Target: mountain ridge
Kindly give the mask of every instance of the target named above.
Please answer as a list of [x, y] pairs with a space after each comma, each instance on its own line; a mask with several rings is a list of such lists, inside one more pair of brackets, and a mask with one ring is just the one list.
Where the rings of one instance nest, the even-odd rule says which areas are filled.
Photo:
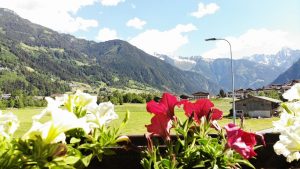
[[[259, 88], [268, 85], [274, 81], [278, 76], [284, 72], [296, 62], [300, 57], [300, 50], [294, 50], [287, 48], [283, 48], [282, 50], [273, 55], [255, 55], [241, 59], [234, 59], [233, 63], [235, 71], [235, 80], [236, 88]], [[231, 81], [230, 83], [231, 75], [231, 69], [230, 64], [231, 60], [229, 58], [207, 59], [200, 56], [184, 57], [178, 57], [179, 59], [170, 57], [166, 55], [161, 55], [157, 54], [156, 56], [161, 59], [183, 70], [195, 71], [221, 86], [226, 90], [231, 89]], [[182, 61], [183, 59], [183, 63], [179, 63], [181, 58]], [[192, 61], [194, 62], [188, 62], [188, 60]], [[290, 80], [292, 79], [286, 78]]]
[[273, 84], [283, 84], [292, 80], [300, 80], [300, 59], [296, 62], [289, 68], [284, 72], [277, 77], [272, 83]]
[[[0, 45], [17, 58], [13, 63], [24, 69], [27, 67], [42, 75], [47, 76], [53, 79], [65, 81], [65, 82], [76, 81], [97, 85], [104, 83], [109, 86], [121, 87], [127, 84], [131, 80], [148, 85], [161, 90], [179, 93], [192, 93], [201, 90], [216, 93], [220, 87], [199, 74], [194, 72], [189, 72], [183, 71], [148, 54], [126, 42], [121, 40], [114, 40], [98, 43], [81, 39], [78, 39], [71, 35], [66, 34], [62, 34], [42, 26], [33, 23], [20, 17], [14, 13], [5, 11], [4, 9], [0, 9]], [[17, 70], [11, 65], [10, 70], [14, 71], [26, 78], [30, 72], [25, 73]], [[0, 60], [0, 65], [7, 66], [6, 62]]]

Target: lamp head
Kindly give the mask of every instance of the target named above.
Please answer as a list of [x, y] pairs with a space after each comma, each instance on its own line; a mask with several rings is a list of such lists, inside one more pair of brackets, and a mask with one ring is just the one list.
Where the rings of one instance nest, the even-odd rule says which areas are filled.
[[214, 41], [218, 39], [215, 38], [208, 38], [210, 39], [205, 39], [205, 41]]

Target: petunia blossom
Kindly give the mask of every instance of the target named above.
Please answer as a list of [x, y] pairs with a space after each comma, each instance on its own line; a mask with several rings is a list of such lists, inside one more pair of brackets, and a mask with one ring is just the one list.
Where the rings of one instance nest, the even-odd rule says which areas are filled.
[[10, 112], [8, 113], [2, 114], [1, 110], [0, 113], [0, 135], [8, 139], [12, 136], [19, 126], [19, 122], [17, 116]]
[[174, 117], [174, 110], [175, 106], [177, 106], [181, 104], [182, 103], [178, 101], [176, 97], [168, 93], [164, 93], [161, 100], [158, 102], [154, 102], [156, 101], [152, 100], [149, 102], [148, 102], [146, 107], [147, 111], [156, 115], [160, 115], [163, 114], [167, 115], [170, 119], [173, 119]]
[[23, 139], [35, 139], [37, 135], [41, 136], [43, 140], [47, 143], [64, 142], [65, 137], [64, 132], [68, 131], [69, 130], [77, 128], [82, 128], [87, 134], [89, 131], [89, 126], [85, 118], [77, 118], [75, 114], [71, 113], [66, 110], [58, 109], [54, 109], [50, 112], [51, 114], [51, 120], [44, 123], [41, 123], [37, 121], [33, 121], [33, 124], [31, 128], [23, 137]]
[[97, 101], [97, 96], [93, 96], [87, 93], [84, 93], [78, 90], [75, 94], [74, 102], [76, 106], [84, 107], [90, 104], [96, 103]]
[[283, 156], [287, 157], [287, 162], [291, 162], [294, 160], [299, 160], [300, 158], [300, 152], [299, 154], [300, 148], [300, 127], [299, 123], [289, 127], [284, 130], [281, 131], [281, 135], [279, 137], [279, 141], [276, 142], [273, 147], [274, 147], [274, 151], [279, 155], [283, 155]]
[[300, 100], [300, 83], [298, 83], [294, 85], [290, 88], [292, 89], [287, 90], [283, 95], [284, 98], [290, 101], [296, 100]]
[[93, 96], [89, 94], [81, 92], [79, 89], [74, 95], [67, 95], [67, 98], [66, 96], [64, 105], [67, 109], [69, 112], [73, 112], [73, 113], [77, 114], [77, 117], [80, 113], [81, 112], [76, 112], [75, 113], [76, 109], [80, 109], [81, 111], [86, 110], [87, 107], [91, 104], [95, 104], [97, 101], [97, 96]]
[[210, 118], [210, 120], [218, 120], [222, 118], [222, 116], [223, 112], [218, 109], [214, 108], [214, 104], [208, 99], [200, 99], [193, 103], [188, 101], [183, 103], [184, 105], [184, 109], [186, 116], [190, 117], [193, 116], [194, 120], [199, 123], [201, 118], [204, 117]]
[[104, 125], [108, 123], [113, 120], [118, 118], [118, 116], [114, 110], [114, 105], [110, 102], [105, 102], [103, 103], [98, 104], [100, 105], [95, 104], [91, 104], [91, 105], [87, 107], [87, 112], [88, 110], [86, 117], [87, 117], [87, 121], [93, 129], [94, 128], [99, 128]]
[[50, 115], [52, 111], [57, 109], [64, 104], [66, 97], [57, 97], [54, 99], [50, 97], [46, 97], [45, 99], [47, 102], [47, 107], [41, 111], [42, 112], [38, 114], [33, 116], [32, 119], [35, 123], [36, 122], [40, 120], [44, 117]]
[[254, 156], [256, 156], [256, 154], [254, 150], [254, 146], [256, 145], [256, 134], [254, 133], [246, 132], [234, 124], [230, 123], [224, 127], [227, 133], [227, 147], [232, 149], [239, 153], [241, 155], [246, 159], [248, 159]]
[[172, 121], [167, 115], [163, 114], [158, 114], [151, 118], [151, 124], [146, 126], [148, 132], [161, 137], [165, 140], [170, 140], [170, 130], [172, 127]]

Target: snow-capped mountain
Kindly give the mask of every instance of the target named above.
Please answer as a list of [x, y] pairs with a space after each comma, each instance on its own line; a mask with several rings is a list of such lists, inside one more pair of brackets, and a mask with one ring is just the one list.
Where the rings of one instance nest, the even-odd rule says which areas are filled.
[[154, 56], [159, 58], [159, 59], [163, 60], [168, 63], [183, 70], [189, 71], [190, 70], [196, 65], [196, 61], [190, 58], [180, 57], [171, 57], [166, 55], [158, 54], [154, 54]]
[[246, 59], [254, 62], [271, 66], [279, 66], [282, 72], [286, 70], [290, 67], [297, 61], [300, 59], [300, 50], [293, 50], [289, 48], [284, 48], [277, 53], [273, 55], [270, 55], [258, 54], [248, 57], [244, 58]]
[[[281, 74], [291, 67], [294, 63], [300, 59], [300, 50], [293, 50], [288, 48], [284, 48], [275, 55], [262, 55], [264, 54], [250, 56], [243, 59], [234, 60], [234, 67], [235, 79], [236, 88], [258, 88], [267, 85], [271, 83]], [[221, 86], [223, 86], [225, 90], [231, 88], [231, 74], [230, 59], [227, 58], [211, 59], [204, 58], [200, 56], [184, 57], [170, 57], [166, 55], [155, 55], [158, 57], [168, 63], [181, 69], [200, 73], [208, 79], [216, 83]]]

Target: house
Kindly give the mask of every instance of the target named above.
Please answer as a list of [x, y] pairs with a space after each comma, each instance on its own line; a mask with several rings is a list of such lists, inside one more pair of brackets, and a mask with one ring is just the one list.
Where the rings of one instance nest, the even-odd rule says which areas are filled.
[[183, 94], [179, 96], [180, 98], [181, 99], [190, 100], [194, 98], [193, 96]]
[[[243, 99], [248, 97], [248, 95], [253, 94], [255, 94], [255, 91], [253, 89], [250, 88], [246, 89], [241, 89], [235, 90], [235, 94], [234, 92], [235, 98], [239, 99]], [[232, 97], [232, 92], [228, 92], [227, 96], [230, 97]]]
[[11, 98], [11, 94], [10, 93], [8, 94], [2, 94], [0, 97], [0, 99], [9, 100], [7, 99]]
[[236, 111], [236, 115], [239, 116], [244, 115], [242, 116], [257, 117], [270, 117], [276, 114], [280, 105], [281, 101], [276, 99], [271, 98], [262, 96], [249, 96], [248, 98], [242, 99], [235, 102]]
[[210, 97], [209, 93], [205, 92], [200, 92], [202, 91], [198, 92], [192, 94], [194, 99], [196, 100], [197, 99], [201, 99], [206, 98], [204, 99], [209, 99]]

